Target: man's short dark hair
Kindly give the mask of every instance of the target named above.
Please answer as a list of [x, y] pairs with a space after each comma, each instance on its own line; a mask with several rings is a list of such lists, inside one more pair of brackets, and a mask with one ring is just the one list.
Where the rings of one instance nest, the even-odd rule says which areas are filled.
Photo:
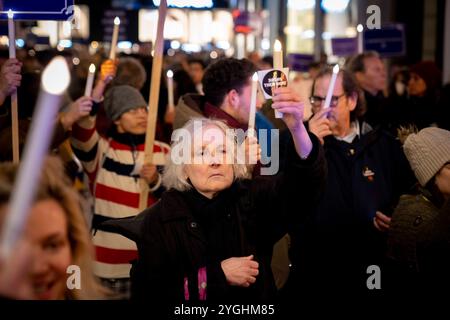
[[212, 64], [206, 69], [202, 82], [206, 101], [217, 107], [221, 106], [226, 95], [230, 91], [234, 89], [240, 94], [242, 89], [248, 83], [249, 79], [257, 69], [255, 65], [250, 61], [246, 59], [224, 58]]
[[362, 53], [355, 56], [348, 61], [346, 69], [353, 74], [357, 72], [365, 72], [365, 65], [364, 63], [365, 59], [370, 58], [380, 58], [379, 54], [375, 51], [368, 51], [363, 53]]

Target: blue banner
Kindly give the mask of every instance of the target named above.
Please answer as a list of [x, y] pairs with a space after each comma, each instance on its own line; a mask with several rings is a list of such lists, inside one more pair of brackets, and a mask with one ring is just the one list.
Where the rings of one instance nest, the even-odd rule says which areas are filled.
[[380, 28], [382, 29], [364, 30], [364, 51], [372, 50], [376, 51], [383, 57], [403, 56], [406, 55], [406, 46], [404, 25], [400, 24], [393, 25]]
[[74, 13], [74, 0], [39, 0], [35, 1], [27, 0], [0, 0], [0, 19], [8, 19], [7, 14], [10, 9], [14, 12], [14, 20], [68, 20], [72, 18]]
[[314, 56], [309, 54], [291, 53], [292, 54], [288, 54], [287, 61], [288, 59], [288, 66], [290, 70], [294, 71], [303, 72], [307, 72], [310, 64], [315, 61], [314, 60]]
[[331, 39], [332, 49], [333, 55], [334, 55], [342, 57], [346, 57], [351, 56], [357, 53], [358, 47], [358, 38], [333, 38]]

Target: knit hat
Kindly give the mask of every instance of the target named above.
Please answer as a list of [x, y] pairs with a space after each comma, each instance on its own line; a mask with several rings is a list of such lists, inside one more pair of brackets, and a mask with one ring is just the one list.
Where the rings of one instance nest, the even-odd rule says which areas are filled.
[[418, 75], [423, 79], [427, 86], [427, 92], [434, 93], [434, 89], [435, 90], [440, 87], [441, 83], [441, 72], [433, 61], [422, 61], [410, 67], [410, 72], [416, 73]]
[[419, 133], [409, 135], [404, 144], [404, 152], [420, 184], [424, 186], [435, 176], [446, 163], [450, 161], [450, 131], [434, 127], [430, 127], [421, 130]]
[[133, 109], [147, 106], [146, 102], [139, 91], [133, 87], [126, 85], [121, 85], [119, 86], [114, 86], [109, 89], [105, 95], [104, 106], [106, 114], [110, 119], [114, 121], [118, 119], [124, 113], [128, 111]]

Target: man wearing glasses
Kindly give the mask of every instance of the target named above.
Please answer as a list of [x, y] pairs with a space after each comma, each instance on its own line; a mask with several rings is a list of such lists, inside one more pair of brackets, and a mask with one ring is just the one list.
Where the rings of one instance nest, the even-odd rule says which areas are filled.
[[[409, 189], [414, 181], [413, 175], [399, 143], [396, 139], [380, 129], [373, 129], [366, 123], [360, 120], [365, 107], [361, 91], [351, 74], [342, 69], [338, 76], [329, 108], [324, 108], [324, 103], [331, 77], [331, 70], [327, 69], [320, 72], [314, 82], [310, 99], [313, 115], [309, 122], [309, 130], [317, 136], [323, 143], [328, 166], [327, 187], [311, 219], [298, 232], [292, 235], [291, 257], [293, 264], [291, 282], [294, 294], [300, 290], [308, 294], [325, 294], [349, 293], [353, 294], [368, 290], [366, 283], [369, 276], [366, 269], [372, 265], [378, 265], [383, 273], [383, 263], [385, 252], [385, 233], [389, 229], [390, 213], [397, 202], [400, 195]], [[386, 281], [381, 286], [386, 289]]]

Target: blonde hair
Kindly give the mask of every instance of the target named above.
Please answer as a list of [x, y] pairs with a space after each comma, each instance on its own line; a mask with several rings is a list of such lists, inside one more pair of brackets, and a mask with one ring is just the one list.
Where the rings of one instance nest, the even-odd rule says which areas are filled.
[[[93, 256], [94, 252], [90, 235], [85, 218], [81, 210], [82, 199], [71, 185], [69, 178], [65, 175], [63, 165], [60, 159], [56, 157], [49, 157], [45, 162], [35, 200], [35, 202], [50, 199], [55, 200], [63, 209], [66, 214], [67, 222], [67, 230], [71, 251], [72, 264], [80, 267], [81, 273], [81, 289], [76, 289], [72, 290], [66, 289], [65, 298], [74, 300], [97, 299], [107, 298], [110, 293], [106, 289], [101, 286], [99, 280], [93, 275]], [[17, 165], [10, 163], [4, 163], [0, 165], [0, 205], [8, 203], [10, 197], [17, 171]]]
[[[235, 149], [237, 145], [237, 140], [235, 135], [231, 135], [226, 134], [231, 128], [221, 121], [204, 118], [191, 118], [182, 128], [175, 130], [172, 135], [171, 155], [167, 165], [166, 164], [162, 179], [163, 185], [168, 189], [174, 189], [180, 191], [186, 191], [192, 188], [192, 187], [185, 175], [184, 170], [184, 166], [187, 164], [179, 163], [175, 163], [173, 160], [174, 152], [178, 149], [190, 149], [191, 143], [193, 141], [186, 141], [186, 139], [178, 139], [179, 130], [183, 129], [188, 131], [192, 140], [195, 135], [195, 129], [199, 128], [214, 127], [219, 128], [225, 135], [227, 140], [226, 141], [227, 146], [233, 146]], [[234, 153], [234, 157], [232, 165], [233, 169], [234, 181], [240, 179], [245, 179], [250, 177], [250, 174], [246, 164], [238, 164], [236, 153]], [[198, 122], [201, 126], [197, 126]]]

